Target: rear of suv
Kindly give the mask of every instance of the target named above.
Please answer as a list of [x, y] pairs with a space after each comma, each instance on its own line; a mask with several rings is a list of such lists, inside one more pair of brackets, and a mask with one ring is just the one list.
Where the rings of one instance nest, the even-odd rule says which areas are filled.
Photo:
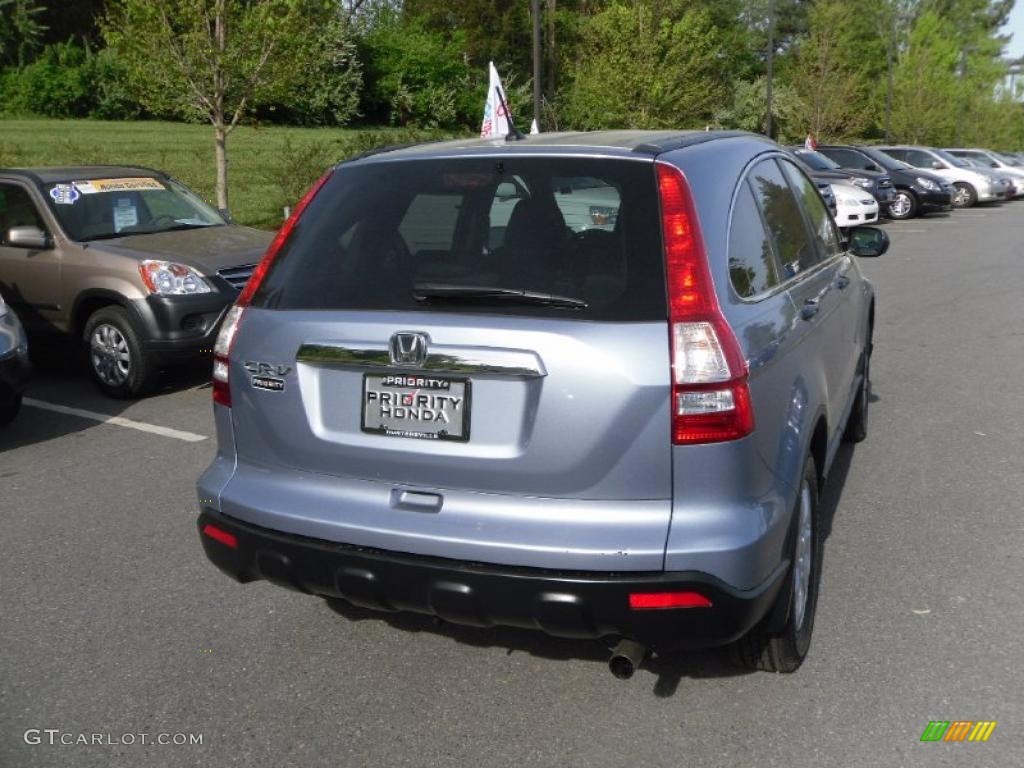
[[[841, 436], [865, 437], [874, 293], [843, 244], [816, 187], [774, 143], [746, 133], [609, 132], [534, 136], [522, 141], [476, 140], [385, 151], [342, 164], [321, 178], [282, 229], [226, 319], [215, 349], [213, 397], [219, 452], [198, 483], [200, 540], [209, 559], [238, 581], [266, 580], [308, 593], [385, 610], [415, 610], [461, 624], [529, 626], [557, 636], [618, 639], [612, 670], [626, 677], [648, 652], [732, 643], [751, 666], [792, 671], [808, 651], [821, 564], [818, 494]], [[860, 227], [851, 231], [850, 246], [866, 255], [885, 251], [885, 233]]]

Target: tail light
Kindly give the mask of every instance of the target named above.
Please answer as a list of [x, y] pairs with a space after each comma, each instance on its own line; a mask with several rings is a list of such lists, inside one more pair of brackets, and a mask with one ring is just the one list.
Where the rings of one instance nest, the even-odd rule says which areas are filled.
[[213, 402], [231, 408], [230, 376], [230, 355], [245, 309], [250, 303], [276, 257], [294, 229], [299, 219], [308, 205], [334, 172], [332, 168], [313, 184], [296, 206], [290, 216], [279, 230], [236, 301], [226, 315], [214, 347], [213, 378]]
[[669, 302], [672, 380], [672, 440], [677, 445], [735, 440], [751, 433], [754, 423], [747, 379], [748, 369], [735, 336], [721, 312], [714, 289], [697, 215], [689, 187], [681, 171], [670, 165], [658, 162], [657, 171], [661, 208]]

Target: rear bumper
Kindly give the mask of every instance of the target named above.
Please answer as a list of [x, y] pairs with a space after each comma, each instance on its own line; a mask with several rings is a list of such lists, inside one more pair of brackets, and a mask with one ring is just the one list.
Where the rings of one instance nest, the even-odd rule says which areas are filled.
[[[198, 517], [201, 544], [208, 558], [220, 569], [241, 583], [263, 580], [304, 593], [344, 599], [361, 606], [387, 611], [402, 610], [434, 615], [455, 624], [486, 627], [498, 625], [538, 629], [554, 636], [573, 638], [627, 637], [656, 649], [711, 647], [734, 641], [755, 625], [770, 609], [788, 571], [788, 562], [779, 566], [770, 578], [751, 591], [737, 591], [712, 576], [697, 572], [625, 572], [617, 573], [569, 572], [474, 563], [376, 550], [272, 531], [205, 508]], [[712, 601], [712, 607], [631, 611], [628, 596], [635, 592], [670, 592], [697, 591]], [[208, 523], [234, 536], [235, 548], [202, 532]]]

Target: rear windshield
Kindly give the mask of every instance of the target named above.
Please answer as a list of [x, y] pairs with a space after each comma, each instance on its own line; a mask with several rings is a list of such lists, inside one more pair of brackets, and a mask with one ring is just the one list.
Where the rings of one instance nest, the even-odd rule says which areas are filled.
[[651, 162], [587, 158], [494, 157], [439, 160], [418, 160], [342, 165], [309, 206], [253, 299], [254, 305], [274, 309], [333, 310], [342, 309], [505, 313], [626, 321], [661, 319], [667, 313], [654, 168]]

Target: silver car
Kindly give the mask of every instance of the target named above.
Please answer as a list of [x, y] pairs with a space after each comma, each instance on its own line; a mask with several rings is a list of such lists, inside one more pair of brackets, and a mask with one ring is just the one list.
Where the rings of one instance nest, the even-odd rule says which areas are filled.
[[304, 592], [384, 610], [418, 611], [460, 624], [529, 626], [559, 637], [603, 638], [615, 643], [611, 671], [627, 678], [649, 652], [735, 643], [736, 657], [752, 667], [793, 672], [808, 652], [822, 566], [820, 492], [842, 437], [860, 441], [866, 434], [875, 297], [852, 255], [879, 256], [889, 244], [881, 230], [857, 226], [842, 240], [815, 186], [778, 145], [750, 133], [620, 132], [535, 135], [521, 141], [471, 140], [384, 151], [332, 168], [296, 208], [226, 319], [215, 349], [213, 398], [219, 452], [198, 483], [200, 540], [209, 559], [239, 582], [263, 579]]

